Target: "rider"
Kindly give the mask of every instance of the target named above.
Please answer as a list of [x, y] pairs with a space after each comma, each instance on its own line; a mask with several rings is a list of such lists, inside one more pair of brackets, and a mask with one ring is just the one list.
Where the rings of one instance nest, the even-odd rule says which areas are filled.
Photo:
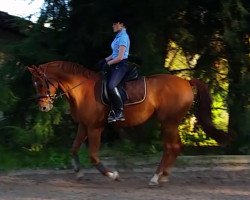
[[126, 31], [126, 27], [125, 26], [126, 24], [124, 19], [120, 17], [116, 17], [115, 19], [114, 17], [112, 28], [113, 26], [113, 32], [117, 34], [111, 44], [112, 52], [112, 54], [104, 59], [103, 61], [105, 66], [110, 69], [110, 72], [108, 80], [108, 90], [109, 96], [111, 103], [111, 109], [108, 118], [108, 123], [114, 122], [117, 121], [123, 121], [125, 120], [123, 111], [124, 109], [123, 101], [120, 93], [117, 87], [122, 80], [129, 69], [127, 64], [128, 60], [129, 51], [130, 45], [130, 39]]

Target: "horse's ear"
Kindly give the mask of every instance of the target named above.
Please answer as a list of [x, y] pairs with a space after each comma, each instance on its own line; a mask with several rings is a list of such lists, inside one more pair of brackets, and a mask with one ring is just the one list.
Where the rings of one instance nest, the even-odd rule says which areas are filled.
[[33, 67], [33, 64], [32, 66], [28, 66], [27, 69], [31, 72], [29, 73], [34, 74], [35, 70]]
[[32, 73], [30, 74], [34, 74], [37, 73], [38, 69], [35, 65], [30, 65], [32, 66], [28, 66], [27, 69]]

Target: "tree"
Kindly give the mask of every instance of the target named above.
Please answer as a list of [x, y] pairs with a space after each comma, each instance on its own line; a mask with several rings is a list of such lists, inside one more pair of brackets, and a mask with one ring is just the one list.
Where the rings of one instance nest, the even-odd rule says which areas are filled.
[[250, 146], [248, 142], [250, 138], [250, 125], [249, 121], [250, 113], [249, 103], [250, 92], [249, 88], [250, 78], [250, 60], [249, 55], [250, 51], [249, 47], [250, 19], [250, 5], [247, 1], [232, 0], [230, 1], [222, 1], [223, 9], [223, 21], [224, 27], [223, 38], [225, 42], [226, 48], [226, 57], [228, 61], [229, 65], [229, 71], [228, 75], [229, 83], [228, 99], [229, 115], [229, 131], [235, 132], [237, 135], [237, 139], [230, 150], [234, 153], [250, 153]]

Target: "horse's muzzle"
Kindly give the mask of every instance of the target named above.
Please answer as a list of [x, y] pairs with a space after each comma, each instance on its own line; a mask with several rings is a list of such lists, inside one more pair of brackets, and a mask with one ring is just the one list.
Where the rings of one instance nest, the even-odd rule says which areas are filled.
[[40, 111], [44, 112], [48, 112], [49, 111], [53, 108], [53, 104], [49, 104], [51, 103], [44, 105], [39, 105], [39, 107]]

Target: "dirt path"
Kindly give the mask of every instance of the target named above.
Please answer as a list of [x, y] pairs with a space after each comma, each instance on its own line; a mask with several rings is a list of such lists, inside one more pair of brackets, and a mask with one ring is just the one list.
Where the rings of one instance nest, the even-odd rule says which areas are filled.
[[120, 182], [112, 181], [101, 175], [94, 170], [87, 170], [82, 180], [76, 180], [75, 175], [71, 170], [22, 170], [5, 173], [0, 173], [0, 200], [75, 200], [79, 199], [84, 200], [170, 200], [244, 200], [250, 200], [250, 166], [242, 163], [233, 165], [224, 165], [184, 167], [174, 167], [169, 182], [157, 187], [149, 187], [147, 184], [155, 169], [149, 168], [145, 168], [130, 170], [121, 170], [120, 175], [122, 179]]

